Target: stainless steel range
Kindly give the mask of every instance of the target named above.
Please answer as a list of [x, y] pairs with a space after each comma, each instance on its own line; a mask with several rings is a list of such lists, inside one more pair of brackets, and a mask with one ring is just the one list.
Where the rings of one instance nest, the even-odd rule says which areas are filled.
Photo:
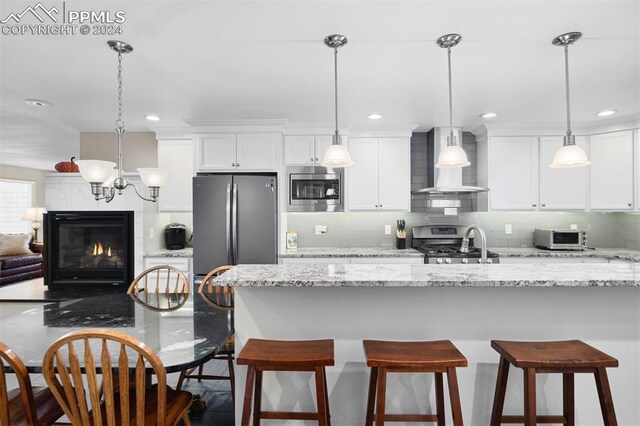
[[[475, 225], [466, 226], [458, 225], [427, 225], [412, 228], [413, 236], [413, 248], [418, 250], [425, 254], [425, 264], [464, 264], [487, 263], [499, 263], [499, 258], [497, 253], [486, 250], [486, 239], [483, 229]], [[471, 233], [480, 240], [480, 247], [476, 247], [474, 243], [476, 239], [470, 237]]]

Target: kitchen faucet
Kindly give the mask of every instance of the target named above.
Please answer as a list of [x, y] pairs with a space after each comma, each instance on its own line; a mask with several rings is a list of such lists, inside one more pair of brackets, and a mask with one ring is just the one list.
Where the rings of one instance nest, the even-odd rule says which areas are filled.
[[469, 253], [469, 236], [472, 231], [474, 231], [474, 237], [476, 234], [480, 237], [481, 253], [480, 263], [492, 263], [491, 259], [488, 259], [487, 254], [487, 246], [486, 235], [483, 229], [477, 225], [474, 224], [467, 227], [464, 232], [463, 237], [462, 244], [460, 250], [461, 253]]

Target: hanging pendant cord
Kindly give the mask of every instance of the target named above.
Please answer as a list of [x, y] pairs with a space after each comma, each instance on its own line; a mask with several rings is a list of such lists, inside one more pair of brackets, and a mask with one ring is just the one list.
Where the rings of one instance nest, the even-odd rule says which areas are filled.
[[572, 132], [571, 128], [570, 113], [570, 97], [569, 74], [569, 70], [568, 51], [569, 45], [564, 45], [565, 61], [565, 67], [566, 89], [566, 101], [567, 123], [567, 136], [571, 136]]
[[123, 85], [122, 78], [122, 53], [118, 51], [118, 66], [117, 70], [118, 90], [118, 117], [115, 123], [118, 136], [118, 178], [122, 178], [123, 170], [123, 143], [124, 123], [122, 119], [123, 102], [122, 101], [122, 89]]
[[338, 58], [338, 49], [334, 47], [334, 90], [335, 98], [334, 96], [335, 102], [335, 121], [336, 125], [335, 132], [335, 139], [334, 144], [340, 144], [341, 142], [339, 135], [338, 124], [338, 62], [337, 64]]
[[448, 62], [448, 81], [449, 101], [450, 129], [449, 136], [448, 145], [455, 145], [453, 128], [452, 121], [452, 86], [451, 63], [451, 48], [449, 47], [447, 48]]

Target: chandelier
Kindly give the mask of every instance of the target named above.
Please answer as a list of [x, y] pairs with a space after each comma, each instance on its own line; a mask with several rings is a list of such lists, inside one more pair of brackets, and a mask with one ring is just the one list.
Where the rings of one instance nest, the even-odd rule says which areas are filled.
[[142, 182], [149, 188], [149, 198], [142, 196], [134, 185], [128, 182], [123, 175], [123, 135], [125, 131], [124, 121], [122, 119], [122, 86], [122, 55], [132, 51], [133, 47], [126, 42], [111, 40], [106, 43], [113, 50], [118, 53], [118, 66], [117, 70], [118, 90], [117, 100], [118, 104], [118, 114], [115, 128], [118, 139], [117, 169], [115, 169], [116, 163], [102, 160], [82, 160], [76, 161], [81, 175], [91, 186], [91, 191], [94, 196], [95, 200], [103, 200], [108, 203], [113, 200], [116, 194], [121, 195], [126, 188], [132, 187], [139, 198], [148, 201], [155, 202], [159, 196], [159, 189], [167, 180], [168, 172], [155, 168], [138, 168]]

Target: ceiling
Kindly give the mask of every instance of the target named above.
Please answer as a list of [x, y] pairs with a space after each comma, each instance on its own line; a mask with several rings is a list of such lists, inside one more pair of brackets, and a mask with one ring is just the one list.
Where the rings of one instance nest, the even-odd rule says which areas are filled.
[[[66, 3], [75, 9], [126, 11], [122, 36], [79, 35], [69, 36], [0, 36], [0, 163], [14, 163], [15, 158], [39, 160], [39, 168], [76, 153], [78, 131], [107, 131], [113, 129], [116, 112], [116, 55], [105, 46], [108, 39], [120, 39], [133, 44], [134, 52], [124, 57], [124, 116], [128, 130], [143, 130], [154, 125], [163, 127], [184, 125], [184, 119], [253, 119], [282, 118], [297, 122], [331, 122], [333, 118], [333, 53], [321, 42], [325, 35], [337, 32], [347, 35], [349, 43], [339, 51], [340, 123], [346, 127], [368, 125], [367, 115], [375, 111], [385, 115], [379, 124], [418, 124], [424, 129], [448, 123], [446, 51], [435, 46], [437, 36], [458, 31], [464, 39], [452, 52], [454, 106], [454, 124], [470, 129], [482, 125], [481, 112], [496, 111], [500, 114], [493, 122], [526, 126], [557, 125], [561, 132], [565, 118], [563, 49], [551, 45], [552, 37], [568, 31], [582, 31], [583, 37], [570, 51], [573, 122], [585, 124], [601, 119], [594, 114], [602, 109], [616, 109], [620, 117], [640, 114], [640, 2], [636, 1], [296, 1], [102, 1]], [[0, 17], [23, 10], [28, 2], [1, 1]], [[25, 98], [40, 98], [54, 103], [50, 108], [26, 107]], [[143, 114], [158, 114], [163, 121], [152, 124], [143, 119]], [[42, 0], [46, 7], [62, 3]]]

